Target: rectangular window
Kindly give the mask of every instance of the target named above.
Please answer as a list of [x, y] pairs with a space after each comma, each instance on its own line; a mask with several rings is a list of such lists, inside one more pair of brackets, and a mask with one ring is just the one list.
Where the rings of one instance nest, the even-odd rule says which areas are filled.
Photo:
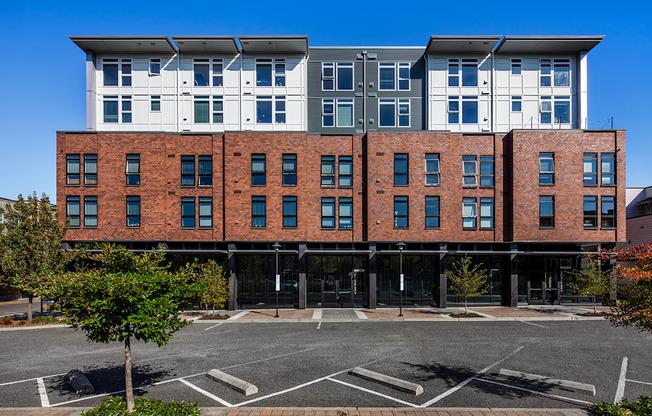
[[349, 91], [353, 90], [354, 77], [353, 76], [353, 63], [337, 63], [337, 90], [342, 91]]
[[616, 228], [615, 202], [615, 197], [611, 196], [601, 196], [601, 228]]
[[398, 127], [410, 127], [410, 99], [398, 99]]
[[205, 156], [199, 156], [198, 159], [199, 166], [198, 175], [198, 186], [203, 186], [208, 187], [212, 186], [212, 156], [209, 155]]
[[448, 99], [448, 124], [459, 124], [460, 118], [459, 111], [460, 113], [460, 104], [458, 96], [449, 96]]
[[478, 86], [478, 67], [477, 60], [473, 59], [462, 59], [462, 86]]
[[540, 122], [543, 124], [548, 124], [552, 123], [552, 104], [551, 97], [547, 96], [542, 96], [540, 104]]
[[352, 208], [352, 198], [348, 197], [339, 198], [339, 228], [353, 228], [353, 223], [352, 219], [353, 215]]
[[459, 87], [459, 60], [455, 59], [449, 59], [448, 68], [448, 87]]
[[480, 229], [494, 229], [494, 198], [480, 198]]
[[335, 156], [321, 156], [321, 187], [335, 187]]
[[379, 90], [396, 90], [396, 65], [393, 63], [379, 63]]
[[257, 228], [262, 228], [266, 227], [266, 196], [252, 196], [252, 227]]
[[256, 86], [272, 86], [272, 59], [265, 59], [263, 60], [258, 60], [256, 64]]
[[297, 186], [297, 154], [283, 154], [282, 159], [282, 184], [285, 186]]
[[379, 102], [379, 127], [394, 127], [396, 124], [395, 115], [396, 117], [396, 101], [391, 99], [389, 100], [385, 100], [381, 99]]
[[213, 86], [216, 87], [222, 87], [223, 85], [223, 66], [222, 62], [215, 62], [214, 60], [213, 67], [213, 72], [212, 76]]
[[97, 196], [84, 196], [84, 227], [95, 228], [98, 224], [98, 203]]
[[275, 62], [274, 65], [274, 85], [277, 86], [286, 86], [286, 83], [285, 62]]
[[474, 124], [478, 123], [478, 104], [477, 97], [470, 96], [468, 97], [463, 97], [462, 106], [462, 124]]
[[322, 65], [322, 90], [326, 91], [330, 91], [334, 90], [334, 71], [335, 63], [328, 63], [324, 62]]
[[271, 124], [273, 119], [272, 118], [272, 96], [259, 96], [256, 100], [256, 122], [264, 124]]
[[213, 99], [213, 123], [217, 124], [221, 124], [224, 123], [223, 101], [223, 97], [221, 96], [214, 96]]
[[105, 123], [118, 123], [119, 119], [118, 118], [119, 113], [118, 108], [119, 110], [119, 105], [118, 96], [104, 96], [103, 103], [103, 115], [104, 115], [103, 119]]
[[477, 203], [476, 198], [463, 198], [463, 210], [462, 214], [463, 220], [463, 229], [476, 229], [477, 209]]
[[551, 85], [551, 64], [549, 59], [545, 60], [541, 60], [540, 65], [540, 86], [545, 87], [550, 87]]
[[440, 203], [439, 196], [425, 196], [425, 228], [440, 228]]
[[322, 99], [322, 127], [334, 127], [335, 117], [334, 99]]
[[463, 187], [477, 187], [477, 160], [476, 156], [463, 156]]
[[321, 198], [321, 224], [322, 228], [335, 228], [335, 198], [328, 197], [330, 198]]
[[196, 96], [194, 99], [194, 123], [209, 123], [210, 121], [209, 115], [210, 111], [209, 109], [210, 105], [209, 96]]
[[132, 68], [131, 61], [129, 60], [123, 60], [122, 67], [122, 78], [121, 76], [123, 86], [131, 86], [132, 84]]
[[522, 96], [512, 96], [511, 103], [511, 111], [514, 112], [521, 112], [522, 110]]
[[140, 185], [140, 155], [136, 154], [126, 154], [126, 185]]
[[66, 185], [80, 185], [80, 154], [68, 154], [66, 157]]
[[352, 168], [352, 156], [339, 156], [339, 168], [338, 187], [352, 187], [352, 179], [353, 175]]
[[409, 168], [408, 153], [394, 153], [394, 186], [404, 186], [409, 185]]
[[181, 200], [181, 226], [184, 228], [195, 228], [196, 224], [195, 217], [195, 197], [182, 197]]
[[571, 122], [570, 105], [570, 97], [567, 96], [563, 97], [557, 97], [556, 95], [554, 102], [554, 117], [555, 123], [559, 124], [566, 123], [566, 124]]
[[297, 196], [283, 196], [283, 227], [296, 228], [297, 226]]
[[204, 228], [210, 228], [213, 226], [212, 207], [212, 197], [199, 197], [199, 227]]
[[155, 112], [159, 112], [161, 109], [161, 96], [159, 95], [152, 95], [150, 99], [150, 111]]
[[157, 58], [151, 58], [149, 64], [149, 75], [160, 75], [161, 69], [161, 59]]
[[67, 212], [67, 218], [69, 222], [69, 228], [76, 228], [80, 227], [81, 223], [80, 200], [80, 196], [66, 196]]
[[570, 86], [570, 66], [569, 62], [564, 62], [559, 60], [555, 60], [554, 65], [554, 86]]
[[266, 185], [266, 154], [251, 154], [251, 184], [259, 186]]
[[480, 187], [494, 187], [494, 156], [480, 156]]
[[410, 71], [410, 63], [398, 63], [399, 70], [398, 71], [398, 89], [404, 91], [410, 90], [410, 80], [411, 76]]
[[409, 228], [409, 200], [407, 196], [394, 196], [394, 228]]
[[584, 228], [597, 228], [598, 225], [597, 196], [584, 196], [583, 207], [583, 218]]
[[615, 185], [615, 153], [601, 153], [601, 183], [603, 186], [608, 185]]
[[126, 227], [140, 227], [141, 223], [140, 218], [140, 196], [126, 196]]
[[103, 86], [118, 86], [118, 79], [119, 81], [118, 72], [118, 65], [117, 60], [104, 60], [102, 69], [103, 75]]
[[554, 153], [540, 153], [539, 158], [539, 166], [540, 170], [539, 175], [539, 181], [540, 185], [554, 185]]
[[439, 154], [425, 154], [425, 185], [430, 186], [440, 186], [440, 167]]
[[275, 123], [280, 124], [286, 124], [286, 107], [285, 96], [275, 96]]
[[131, 123], [132, 121], [132, 105], [131, 96], [122, 96], [122, 110], [121, 115], [122, 119], [122, 123]]
[[195, 156], [181, 156], [181, 186], [195, 186]]
[[337, 127], [353, 127], [353, 108], [354, 104], [352, 99], [337, 99]]
[[205, 86], [209, 86], [209, 59], [196, 59], [194, 65], [194, 86], [197, 87]]
[[540, 228], [554, 228], [554, 196], [539, 196], [539, 207], [540, 215], [539, 213]]
[[97, 185], [97, 154], [85, 154], [84, 157], [84, 185]]
[[583, 160], [583, 185], [597, 185], [597, 153], [584, 153]]
[[521, 59], [512, 59], [511, 62], [511, 74], [514, 75], [520, 75], [522, 71]]

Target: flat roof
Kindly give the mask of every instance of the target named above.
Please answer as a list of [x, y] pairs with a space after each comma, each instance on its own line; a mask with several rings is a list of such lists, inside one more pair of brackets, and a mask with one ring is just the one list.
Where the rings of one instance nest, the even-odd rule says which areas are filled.
[[496, 35], [490, 35], [488, 36], [431, 36], [426, 49], [426, 54], [446, 54], [451, 53], [474, 54], [487, 54], [491, 51], [502, 36]]
[[68, 36], [80, 49], [86, 52], [90, 52], [106, 54], [175, 54], [176, 48], [167, 36]]
[[308, 53], [308, 36], [238, 36], [244, 54], [300, 54], [304, 55]]
[[605, 36], [508, 36], [504, 37], [495, 50], [495, 54], [566, 54], [577, 53], [581, 51], [589, 51], [603, 40]]
[[237, 43], [235, 36], [172, 36], [172, 39], [181, 53], [196, 54], [224, 54], [235, 55], [239, 53], [240, 49]]

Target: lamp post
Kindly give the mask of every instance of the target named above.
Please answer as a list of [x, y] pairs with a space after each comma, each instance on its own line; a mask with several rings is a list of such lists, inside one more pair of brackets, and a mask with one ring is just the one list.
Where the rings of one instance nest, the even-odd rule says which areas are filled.
[[276, 292], [276, 312], [275, 317], [277, 318], [279, 317], [278, 308], [278, 296], [280, 289], [280, 276], [278, 273], [278, 260], [279, 250], [282, 246], [277, 242], [272, 246], [275, 250], [275, 261], [276, 259], [275, 265], [276, 263], [275, 271], [276, 271], [275, 275], [276, 287], [275, 286]]
[[402, 242], [400, 242], [396, 244], [399, 248], [400, 262], [400, 279], [399, 283], [400, 301], [400, 312], [398, 316], [403, 316], [402, 309], [402, 295], [404, 288], [404, 278], [402, 264], [403, 255], [403, 251], [406, 246], [406, 244]]

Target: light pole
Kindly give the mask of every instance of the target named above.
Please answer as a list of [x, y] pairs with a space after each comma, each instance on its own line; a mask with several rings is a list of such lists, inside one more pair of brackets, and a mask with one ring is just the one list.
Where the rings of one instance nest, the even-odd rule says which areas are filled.
[[275, 250], [275, 257], [276, 263], [275, 261], [276, 266], [275, 269], [276, 273], [275, 275], [276, 285], [275, 290], [276, 288], [276, 312], [275, 317], [277, 318], [279, 317], [278, 308], [278, 296], [280, 289], [280, 276], [278, 273], [278, 260], [279, 250], [282, 246], [277, 242], [272, 246]]
[[400, 301], [400, 312], [398, 316], [403, 316], [402, 309], [402, 295], [404, 288], [404, 278], [402, 265], [403, 251], [406, 246], [406, 244], [402, 242], [396, 243], [399, 248], [400, 262], [400, 279], [399, 283]]

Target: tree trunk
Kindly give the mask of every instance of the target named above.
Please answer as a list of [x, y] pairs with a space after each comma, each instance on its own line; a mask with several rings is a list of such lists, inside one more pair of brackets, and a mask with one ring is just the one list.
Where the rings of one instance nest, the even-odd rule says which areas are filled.
[[34, 297], [30, 296], [28, 298], [29, 301], [28, 306], [28, 322], [31, 322], [33, 317], [33, 298]]
[[130, 337], [125, 338], [125, 392], [126, 396], [127, 410], [129, 413], [133, 412], [134, 406], [133, 384], [132, 381], [132, 360], [130, 346]]
[[465, 303], [464, 301], [465, 310], [464, 314], [467, 315], [468, 315], [467, 306], [467, 299], [465, 296]]
[[596, 297], [594, 294], [592, 298], [593, 302], [593, 311], [595, 315], [597, 313], [596, 308]]

